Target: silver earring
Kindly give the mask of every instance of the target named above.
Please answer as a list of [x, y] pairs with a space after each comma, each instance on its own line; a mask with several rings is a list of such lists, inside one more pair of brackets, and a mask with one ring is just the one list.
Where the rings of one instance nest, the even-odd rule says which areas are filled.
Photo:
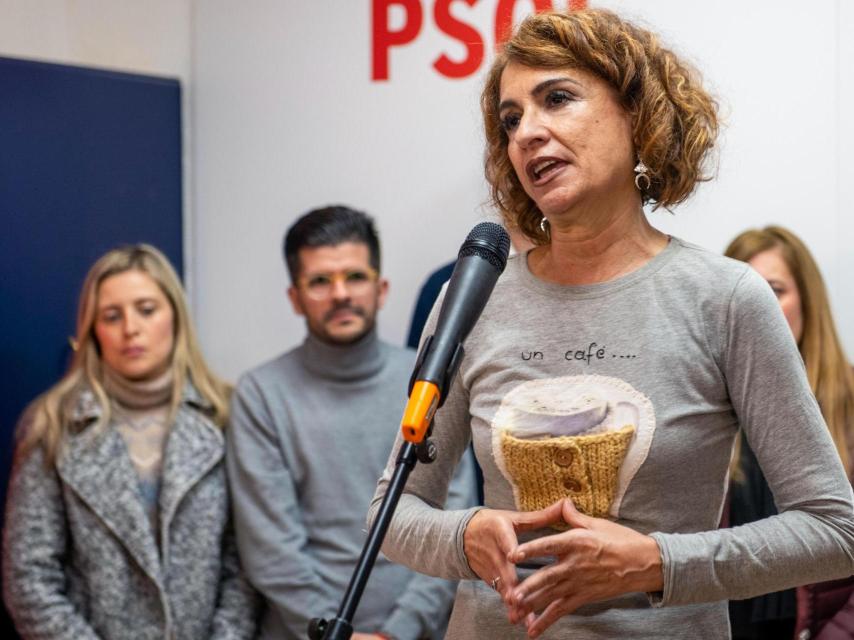
[[546, 224], [548, 221], [546, 217], [544, 215], [541, 220], [539, 225], [541, 230], [544, 234], [548, 233], [546, 229]]
[[648, 168], [640, 158], [634, 169], [635, 175], [634, 181], [637, 189], [642, 192], [647, 191], [651, 185], [651, 181], [648, 172]]

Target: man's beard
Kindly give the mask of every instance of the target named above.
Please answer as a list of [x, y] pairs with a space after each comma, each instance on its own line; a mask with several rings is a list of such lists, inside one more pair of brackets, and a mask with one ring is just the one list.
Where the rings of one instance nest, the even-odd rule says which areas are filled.
[[[336, 305], [324, 315], [320, 333], [314, 332], [316, 337], [324, 342], [335, 345], [345, 345], [352, 344], [360, 340], [374, 329], [376, 320], [376, 313], [369, 315], [366, 308], [359, 306], [347, 302]], [[345, 310], [364, 319], [365, 321], [363, 328], [357, 334], [340, 337], [334, 335], [326, 330], [326, 324], [331, 321], [336, 313]]]

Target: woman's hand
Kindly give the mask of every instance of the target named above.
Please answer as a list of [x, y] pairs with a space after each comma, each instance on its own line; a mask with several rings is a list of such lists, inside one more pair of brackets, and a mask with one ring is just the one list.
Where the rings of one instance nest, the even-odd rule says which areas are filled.
[[564, 499], [541, 511], [528, 513], [532, 529], [564, 521], [572, 527], [568, 531], [547, 536], [519, 545], [508, 553], [507, 559], [516, 564], [531, 558], [555, 557], [554, 563], [535, 572], [518, 585], [504, 593], [511, 623], [525, 620], [529, 637], [537, 637], [558, 619], [585, 604], [632, 592], [655, 592], [663, 589], [663, 577], [659, 546], [654, 539], [608, 520], [586, 516], [577, 511], [570, 499]]
[[524, 531], [546, 526], [538, 523], [545, 522], [540, 512], [520, 512], [483, 509], [475, 514], [468, 523], [464, 533], [464, 551], [468, 562], [473, 571], [487, 584], [494, 588], [503, 598], [518, 582], [515, 565], [509, 558], [509, 553], [518, 547], [517, 533]]

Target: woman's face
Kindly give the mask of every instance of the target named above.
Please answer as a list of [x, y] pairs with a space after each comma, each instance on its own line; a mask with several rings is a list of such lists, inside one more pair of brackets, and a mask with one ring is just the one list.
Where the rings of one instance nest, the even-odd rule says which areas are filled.
[[572, 68], [560, 69], [533, 68], [511, 63], [504, 70], [501, 78], [499, 116], [508, 137], [508, 154], [519, 180], [526, 192], [549, 219], [579, 204], [625, 196], [638, 197], [633, 181], [633, 168], [636, 163], [632, 139], [632, 119], [619, 103], [615, 92], [605, 81], [586, 71]]
[[146, 273], [138, 270], [130, 270], [108, 277], [102, 281], [97, 291], [97, 306], [94, 330], [103, 361], [120, 375], [133, 380], [145, 380], [154, 378], [166, 371], [170, 364], [174, 342], [174, 314], [171, 304], [155, 280]]
[[796, 342], [800, 343], [803, 327], [802, 307], [800, 293], [794, 278], [782, 256], [779, 248], [773, 248], [757, 254], [748, 262], [769, 284], [776, 295]]

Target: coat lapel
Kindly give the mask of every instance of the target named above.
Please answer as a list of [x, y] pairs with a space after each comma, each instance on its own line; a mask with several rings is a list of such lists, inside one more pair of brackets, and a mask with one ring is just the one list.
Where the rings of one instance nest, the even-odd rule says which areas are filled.
[[[71, 416], [73, 421], [84, 427], [70, 437], [66, 451], [57, 464], [58, 471], [63, 480], [113, 533], [139, 565], [162, 590], [164, 582], [159, 550], [139, 494], [138, 478], [130, 460], [125, 443], [118, 432], [109, 425], [94, 433], [87, 425], [101, 417], [102, 411], [92, 392], [86, 389], [80, 395]], [[171, 430], [164, 455], [159, 509], [162, 545], [167, 545], [169, 527], [180, 502], [190, 489], [224, 457], [224, 436], [203, 414], [209, 407], [192, 384], [188, 382]]]
[[194, 397], [195, 389], [188, 385], [188, 389], [185, 393], [185, 400], [180, 407], [167, 443], [164, 460], [162, 482], [159, 505], [162, 544], [167, 544], [169, 527], [180, 502], [191, 488], [224, 457], [224, 438], [220, 429], [215, 426], [198, 411], [190, 406], [198, 403]]
[[[162, 574], [156, 543], [149, 520], [145, 513], [139, 493], [138, 479], [130, 461], [124, 441], [114, 428], [108, 426], [94, 433], [88, 428], [69, 438], [68, 446], [57, 465], [58, 473], [65, 483], [97, 516], [106, 525], [139, 565], [157, 585], [162, 587]], [[84, 398], [79, 406], [89, 410], [80, 418], [97, 419], [101, 410], [88, 398]]]

